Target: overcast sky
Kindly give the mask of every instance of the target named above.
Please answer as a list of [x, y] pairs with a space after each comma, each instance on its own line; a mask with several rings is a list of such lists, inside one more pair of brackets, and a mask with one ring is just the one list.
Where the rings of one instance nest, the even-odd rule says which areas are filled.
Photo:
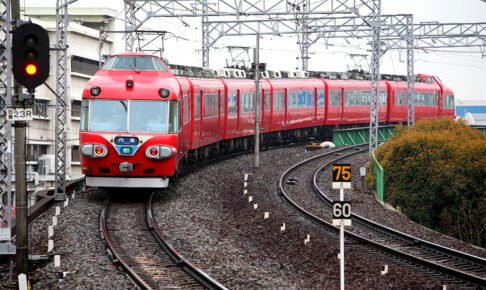
[[[423, 51], [415, 50], [415, 73], [422, 73], [438, 75], [455, 93], [456, 98], [463, 100], [480, 100], [486, 104], [486, 59], [481, 58], [478, 47], [470, 51], [464, 48], [458, 48], [449, 51], [443, 49]], [[486, 22], [486, 3], [479, 0], [408, 0], [404, 1], [390, 0], [382, 0], [383, 14], [414, 14], [414, 22], [437, 21], [444, 23]], [[165, 41], [165, 50], [164, 57], [168, 58], [170, 62], [188, 65], [201, 65], [200, 43], [201, 39], [200, 18], [189, 22], [191, 27], [185, 27], [178, 19], [158, 19], [149, 25], [151, 29], [166, 30], [172, 32], [181, 38], [172, 38]], [[320, 41], [310, 48], [310, 57], [309, 66], [310, 70], [343, 71], [353, 67], [356, 61], [366, 67], [364, 59], [352, 59], [348, 54], [367, 54], [371, 59], [371, 53], [366, 42], [350, 39], [349, 43], [343, 40], [336, 40], [331, 42], [332, 46], [325, 47], [324, 41]], [[296, 43], [298, 39], [289, 36], [277, 37], [265, 36], [261, 41], [261, 52], [260, 61], [268, 63], [269, 69], [276, 69], [295, 70], [301, 63], [297, 58], [300, 53]], [[226, 37], [219, 40], [211, 51], [210, 56], [210, 66], [216, 68], [223, 67], [230, 56], [225, 46], [254, 46], [255, 37]], [[405, 52], [392, 51], [385, 54], [382, 61], [381, 73], [406, 74], [406, 56]], [[124, 17], [122, 0], [80, 0], [71, 7], [107, 7], [120, 11], [119, 18]], [[54, 7], [55, 0], [21, 0], [22, 5], [42, 7]], [[124, 45], [117, 45], [117, 52], [123, 52]], [[123, 24], [120, 20], [116, 29], [124, 29]]]

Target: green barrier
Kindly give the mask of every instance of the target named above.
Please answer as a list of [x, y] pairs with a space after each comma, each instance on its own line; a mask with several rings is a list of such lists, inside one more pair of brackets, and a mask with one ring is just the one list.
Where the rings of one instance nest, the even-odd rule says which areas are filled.
[[373, 151], [372, 153], [372, 157], [374, 162], [373, 165], [375, 173], [376, 185], [376, 190], [380, 201], [383, 202], [384, 200], [384, 192], [383, 194], [384, 188], [384, 171], [382, 167], [378, 162]]
[[479, 130], [485, 134], [486, 134], [486, 126], [482, 125], [472, 125], [470, 126]]
[[[339, 130], [333, 131], [333, 142], [336, 146], [353, 145], [357, 145], [367, 143], [369, 142], [369, 128], [356, 128], [352, 129]], [[394, 132], [395, 126], [385, 126], [379, 127], [378, 134], [378, 140], [382, 141], [386, 140], [391, 137], [394, 136]]]

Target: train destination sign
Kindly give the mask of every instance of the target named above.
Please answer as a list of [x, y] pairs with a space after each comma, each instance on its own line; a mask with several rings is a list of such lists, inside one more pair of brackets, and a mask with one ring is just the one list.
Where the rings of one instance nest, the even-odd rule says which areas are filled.
[[351, 164], [333, 164], [332, 169], [332, 188], [335, 189], [351, 189]]

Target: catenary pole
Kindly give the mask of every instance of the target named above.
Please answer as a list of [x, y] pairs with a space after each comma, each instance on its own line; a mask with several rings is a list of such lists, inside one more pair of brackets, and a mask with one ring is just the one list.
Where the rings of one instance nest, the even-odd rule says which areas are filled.
[[255, 108], [255, 139], [254, 143], [255, 145], [254, 149], [255, 153], [254, 160], [254, 167], [259, 168], [259, 146], [260, 116], [261, 100], [260, 96], [259, 81], [259, 34], [256, 34], [256, 39], [255, 60], [254, 58], [255, 64], [255, 88], [256, 86], [255, 96], [256, 100], [254, 108]]

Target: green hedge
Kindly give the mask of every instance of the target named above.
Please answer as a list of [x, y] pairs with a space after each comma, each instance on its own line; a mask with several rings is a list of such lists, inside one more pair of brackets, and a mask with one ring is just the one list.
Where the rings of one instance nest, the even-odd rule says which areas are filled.
[[[384, 169], [385, 201], [396, 207], [400, 207], [403, 213], [413, 220], [423, 225], [446, 234], [480, 246], [486, 245], [486, 136], [476, 129], [470, 127], [461, 122], [445, 119], [418, 122], [410, 131], [403, 127], [397, 127], [397, 134], [384, 145], [379, 147], [375, 153], [378, 160]], [[373, 178], [369, 177], [366, 179], [373, 183]]]

